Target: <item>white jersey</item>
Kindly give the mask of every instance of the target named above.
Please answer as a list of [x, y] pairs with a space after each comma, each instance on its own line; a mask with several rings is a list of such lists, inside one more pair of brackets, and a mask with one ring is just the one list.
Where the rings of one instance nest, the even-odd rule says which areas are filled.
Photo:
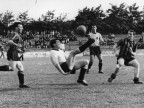
[[103, 39], [100, 33], [97, 32], [96, 34], [92, 33], [89, 33], [90, 37], [91, 38], [95, 39], [95, 42], [90, 46], [100, 46], [100, 41], [103, 41]]
[[52, 61], [52, 62], [55, 66], [56, 63], [61, 63], [66, 62], [66, 55], [63, 50], [51, 50], [50, 53], [50, 57]]

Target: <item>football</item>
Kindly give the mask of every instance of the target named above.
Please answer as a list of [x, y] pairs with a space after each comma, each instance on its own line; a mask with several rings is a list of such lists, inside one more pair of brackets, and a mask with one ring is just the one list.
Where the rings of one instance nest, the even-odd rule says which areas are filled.
[[81, 36], [85, 36], [87, 30], [85, 26], [83, 25], [81, 25], [77, 27], [76, 31], [76, 35]]

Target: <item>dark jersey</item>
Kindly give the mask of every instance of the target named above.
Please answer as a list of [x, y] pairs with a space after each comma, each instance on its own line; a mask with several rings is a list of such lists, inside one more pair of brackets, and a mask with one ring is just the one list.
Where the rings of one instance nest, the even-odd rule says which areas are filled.
[[120, 47], [120, 50], [118, 58], [122, 57], [125, 58], [133, 57], [135, 56], [131, 54], [130, 49], [132, 49], [134, 53], [136, 50], [136, 45], [134, 41], [131, 41], [127, 38], [126, 38], [121, 40], [117, 43], [117, 47]]
[[[19, 61], [19, 57], [18, 54], [19, 52], [17, 47], [13, 45], [10, 45], [10, 46], [7, 52], [7, 58], [8, 60]], [[18, 44], [22, 43], [22, 39], [18, 33], [15, 33], [12, 39], [14, 43]]]

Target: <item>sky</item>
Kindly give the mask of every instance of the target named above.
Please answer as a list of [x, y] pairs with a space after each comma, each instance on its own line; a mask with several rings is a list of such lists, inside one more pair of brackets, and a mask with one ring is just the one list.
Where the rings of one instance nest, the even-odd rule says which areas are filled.
[[111, 4], [119, 6], [120, 4], [124, 2], [126, 5], [127, 6], [131, 5], [135, 3], [139, 6], [139, 10], [143, 10], [144, 2], [144, 0], [0, 0], [0, 13], [3, 13], [7, 11], [7, 10], [13, 12], [16, 18], [20, 13], [27, 11], [28, 11], [28, 16], [31, 18], [38, 19], [42, 14], [45, 15], [47, 11], [50, 11], [55, 10], [55, 15], [57, 18], [60, 14], [64, 14], [67, 13], [67, 18], [68, 20], [75, 19], [75, 18], [78, 14], [78, 10], [81, 10], [87, 6], [89, 8], [96, 7], [100, 5], [102, 6], [101, 9], [105, 11], [111, 7], [110, 4], [111, 2]]

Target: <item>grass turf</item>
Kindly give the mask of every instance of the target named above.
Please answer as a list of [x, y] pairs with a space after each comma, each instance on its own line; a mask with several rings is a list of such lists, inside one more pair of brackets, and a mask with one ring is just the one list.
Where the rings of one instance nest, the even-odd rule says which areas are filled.
[[[22, 62], [25, 68], [25, 83], [31, 88], [25, 89], [19, 89], [18, 84], [17, 71], [11, 72], [0, 72], [0, 108], [133, 108], [142, 108], [144, 104], [144, 88], [143, 84], [141, 85], [137, 85], [133, 84], [133, 68], [129, 67], [122, 68], [117, 77], [110, 85], [107, 80], [112, 72], [113, 72], [115, 68], [116, 58], [112, 56], [103, 56], [103, 68], [104, 74], [98, 74], [98, 62], [97, 57], [92, 68], [89, 74], [86, 74], [86, 79], [89, 84], [90, 85], [86, 87], [82, 85], [77, 84], [76, 81], [78, 77], [79, 69], [75, 75], [67, 75], [65, 76], [60, 74], [53, 66], [50, 61], [50, 58], [34, 58], [26, 59]], [[136, 56], [140, 63], [141, 67], [140, 80], [144, 81], [144, 66], [143, 61], [144, 63], [143, 56]], [[8, 63], [5, 59], [0, 59], [0, 65]], [[83, 59], [81, 58], [89, 59], [88, 55], [83, 57], [78, 57], [78, 59]]]

